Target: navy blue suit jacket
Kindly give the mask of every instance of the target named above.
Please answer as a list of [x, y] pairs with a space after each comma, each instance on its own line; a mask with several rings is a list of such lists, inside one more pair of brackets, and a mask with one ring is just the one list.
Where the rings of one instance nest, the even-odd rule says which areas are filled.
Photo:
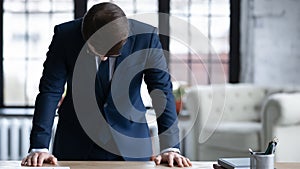
[[[51, 131], [58, 103], [64, 91], [65, 84], [67, 83], [67, 90], [66, 95], [61, 105], [58, 110], [59, 120], [56, 132], [53, 153], [59, 160], [112, 160], [116, 158], [115, 154], [104, 150], [95, 144], [88, 136], [81, 126], [75, 112], [73, 103], [72, 92], [72, 80], [74, 67], [79, 54], [85, 43], [82, 37], [81, 30], [81, 25], [82, 19], [72, 21], [58, 25], [54, 28], [54, 35], [48, 51], [44, 66], [43, 74], [40, 81], [39, 93], [36, 99], [33, 123], [30, 139], [30, 149], [35, 148], [48, 148], [51, 136]], [[130, 35], [122, 49], [121, 54], [116, 60], [116, 69], [128, 57], [136, 52], [146, 49], [158, 49], [158, 51], [152, 53], [155, 57], [151, 56], [151, 51], [147, 56], [141, 55], [140, 59], [132, 60], [128, 66], [128, 69], [137, 65], [146, 67], [135, 75], [131, 81], [129, 89], [129, 95], [131, 104], [142, 113], [138, 118], [145, 118], [145, 114], [146, 110], [143, 104], [140, 94], [140, 89], [143, 77], [147, 85], [148, 91], [151, 92], [157, 89], [161, 91], [165, 94], [166, 98], [165, 106], [157, 118], [158, 127], [160, 136], [160, 143], [161, 149], [170, 148], [179, 148], [179, 131], [177, 125], [177, 120], [170, 76], [167, 71], [147, 67], [148, 62], [158, 62], [166, 63], [158, 36], [156, 28], [151, 26], [134, 20], [130, 20]], [[130, 147], [131, 151], [140, 150], [151, 152], [151, 142], [149, 129], [146, 123], [140, 123], [132, 120], [136, 115], [130, 115], [127, 118], [120, 114], [116, 108], [111, 96], [111, 91], [105, 101], [103, 96], [98, 96], [99, 102], [108, 103], [107, 107], [103, 109], [103, 114], [110, 125], [116, 130], [127, 136], [139, 138], [148, 138], [147, 144]], [[128, 157], [120, 150], [120, 155], [126, 160], [149, 160], [149, 157], [134, 158]], [[139, 33], [142, 29], [150, 33]], [[104, 106], [100, 104], [100, 110]], [[120, 145], [127, 145], [127, 142]], [[95, 86], [100, 88], [102, 86]]]

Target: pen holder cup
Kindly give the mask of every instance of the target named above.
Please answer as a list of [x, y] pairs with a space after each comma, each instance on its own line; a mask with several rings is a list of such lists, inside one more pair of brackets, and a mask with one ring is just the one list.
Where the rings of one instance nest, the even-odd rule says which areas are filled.
[[269, 154], [267, 155], [263, 152], [252, 152], [254, 153], [250, 155], [250, 169], [274, 169], [274, 154]]

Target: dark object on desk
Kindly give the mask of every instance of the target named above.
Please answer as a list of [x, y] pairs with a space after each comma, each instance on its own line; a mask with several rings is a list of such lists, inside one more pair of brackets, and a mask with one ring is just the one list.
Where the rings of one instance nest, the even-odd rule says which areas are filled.
[[219, 158], [218, 160], [218, 164], [224, 168], [227, 169], [250, 169], [250, 158]]
[[271, 141], [270, 141], [267, 148], [265, 152], [265, 155], [274, 154], [275, 152], [275, 150], [278, 140], [276, 137]]
[[213, 164], [213, 168], [216, 169], [227, 169], [218, 164]]

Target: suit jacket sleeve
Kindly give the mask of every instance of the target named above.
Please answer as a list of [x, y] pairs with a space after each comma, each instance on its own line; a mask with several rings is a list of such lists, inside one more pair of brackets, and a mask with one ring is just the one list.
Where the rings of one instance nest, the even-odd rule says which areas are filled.
[[42, 76], [40, 80], [39, 93], [36, 99], [35, 106], [35, 110], [33, 120], [33, 125], [30, 137], [30, 147], [29, 151], [33, 148], [48, 148], [51, 137], [52, 127], [58, 103], [64, 91], [64, 86], [66, 81], [67, 71], [65, 60], [63, 34], [57, 25], [54, 29], [54, 35], [48, 51], [47, 53], [47, 57], [44, 63], [44, 67]]
[[[152, 34], [150, 49], [150, 52], [148, 54], [147, 64], [154, 68], [145, 69], [145, 73], [144, 80], [148, 87], [148, 91], [152, 99], [152, 103], [156, 113], [157, 119], [159, 139], [160, 141], [160, 149], [162, 150], [168, 148], [179, 148], [179, 133], [177, 117], [174, 98], [172, 91], [172, 86], [170, 74], [169, 75], [167, 65], [158, 35], [156, 32]], [[158, 69], [154, 67], [160, 67]], [[154, 49], [153, 52], [151, 49]]]

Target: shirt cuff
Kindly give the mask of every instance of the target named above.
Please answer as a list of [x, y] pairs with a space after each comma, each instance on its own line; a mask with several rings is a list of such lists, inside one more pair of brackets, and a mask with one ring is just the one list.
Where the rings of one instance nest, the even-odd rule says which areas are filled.
[[36, 149], [31, 149], [30, 153], [43, 152], [49, 153], [49, 150], [47, 148], [43, 148], [39, 149], [40, 148]]
[[181, 153], [179, 149], [177, 148], [168, 148], [163, 150], [159, 153], [162, 154], [168, 152], [175, 152], [180, 154]]

